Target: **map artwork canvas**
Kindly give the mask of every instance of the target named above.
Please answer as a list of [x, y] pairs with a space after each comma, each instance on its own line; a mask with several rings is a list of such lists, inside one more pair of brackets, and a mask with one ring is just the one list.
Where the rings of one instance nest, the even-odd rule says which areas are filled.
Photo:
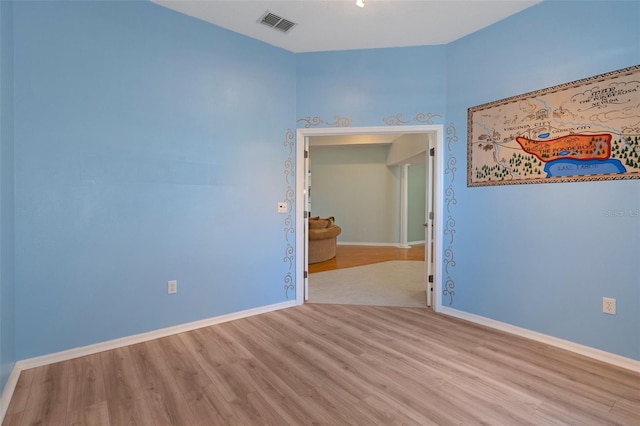
[[640, 65], [474, 107], [468, 109], [468, 143], [467, 186], [477, 186], [603, 180], [640, 179]]

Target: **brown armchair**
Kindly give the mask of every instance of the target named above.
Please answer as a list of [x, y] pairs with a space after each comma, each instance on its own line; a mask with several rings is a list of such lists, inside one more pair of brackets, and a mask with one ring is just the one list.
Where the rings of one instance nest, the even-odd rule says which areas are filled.
[[308, 243], [308, 263], [318, 263], [332, 258], [336, 256], [337, 237], [341, 232], [341, 228], [334, 223], [334, 217], [330, 217], [325, 219], [320, 219], [319, 217], [309, 218]]

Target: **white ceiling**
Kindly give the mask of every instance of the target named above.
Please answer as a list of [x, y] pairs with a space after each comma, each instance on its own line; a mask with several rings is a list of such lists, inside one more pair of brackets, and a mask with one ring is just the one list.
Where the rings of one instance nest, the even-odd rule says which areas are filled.
[[[166, 7], [296, 53], [309, 52], [447, 44], [543, 1], [537, 0], [367, 0], [364, 8], [355, 7], [355, 0], [297, 0], [281, 1], [259, 0], [151, 0]], [[297, 23], [287, 34], [257, 22], [266, 10]]]

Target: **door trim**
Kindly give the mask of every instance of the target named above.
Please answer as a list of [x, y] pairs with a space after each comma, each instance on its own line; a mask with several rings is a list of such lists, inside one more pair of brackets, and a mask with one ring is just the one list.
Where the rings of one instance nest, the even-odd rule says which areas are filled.
[[320, 136], [367, 135], [398, 133], [421, 133], [435, 136], [434, 177], [434, 232], [435, 248], [434, 258], [435, 268], [433, 304], [433, 309], [437, 312], [441, 311], [442, 279], [443, 227], [444, 163], [444, 125], [408, 125], [405, 126], [345, 127], [329, 128], [300, 128], [296, 130], [296, 149], [295, 153], [296, 161], [295, 223], [296, 231], [296, 273], [295, 284], [296, 304], [300, 305], [304, 303], [304, 272], [307, 267], [304, 212], [306, 202], [304, 189], [307, 170], [304, 158], [305, 137]]

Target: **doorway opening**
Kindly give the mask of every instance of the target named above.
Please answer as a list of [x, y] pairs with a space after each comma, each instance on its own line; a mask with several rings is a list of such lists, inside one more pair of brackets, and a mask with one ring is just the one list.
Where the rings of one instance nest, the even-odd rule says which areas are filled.
[[[364, 138], [389, 137], [389, 135], [426, 135], [429, 145], [425, 153], [430, 164], [431, 176], [427, 185], [430, 192], [427, 196], [427, 206], [425, 222], [425, 287], [428, 304], [437, 312], [441, 308], [442, 275], [441, 271], [442, 259], [442, 244], [443, 214], [442, 210], [444, 161], [443, 148], [443, 125], [416, 125], [414, 126], [341, 128], [311, 128], [297, 129], [296, 138], [296, 268], [296, 304], [303, 304], [308, 294], [307, 229], [309, 163], [308, 158], [309, 142], [310, 138], [329, 138], [339, 136], [353, 138], [360, 137]], [[429, 150], [433, 155], [429, 157]]]

